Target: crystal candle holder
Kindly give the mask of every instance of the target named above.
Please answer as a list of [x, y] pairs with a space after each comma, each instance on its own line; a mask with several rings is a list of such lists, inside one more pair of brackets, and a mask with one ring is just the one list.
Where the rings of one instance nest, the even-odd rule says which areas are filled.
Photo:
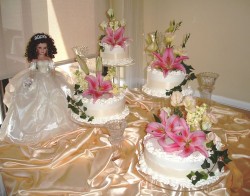
[[212, 93], [215, 87], [215, 83], [217, 79], [219, 76], [219, 74], [212, 72], [204, 72], [197, 74], [197, 78], [199, 86], [198, 90], [199, 90], [201, 98], [205, 99], [209, 102], [207, 103], [210, 104]]
[[110, 135], [109, 140], [112, 145], [118, 144], [123, 140], [123, 136], [125, 129], [127, 125], [127, 123], [125, 119], [121, 119], [117, 120], [113, 120], [109, 121], [105, 124], [106, 129], [107, 128]]

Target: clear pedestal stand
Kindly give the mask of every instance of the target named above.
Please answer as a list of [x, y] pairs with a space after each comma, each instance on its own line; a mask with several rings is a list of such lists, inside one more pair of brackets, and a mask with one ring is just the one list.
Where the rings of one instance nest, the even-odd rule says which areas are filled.
[[[122, 147], [121, 145], [123, 140], [123, 134], [126, 127], [127, 126], [126, 119], [121, 119], [119, 120], [115, 120], [109, 121], [105, 123], [105, 126], [108, 130], [110, 135], [109, 140], [112, 146], [113, 150], [113, 156], [112, 160], [115, 160], [120, 158]], [[113, 64], [103, 64], [104, 66], [109, 67], [114, 67], [116, 70], [116, 84], [119, 86], [117, 87], [122, 87], [121, 80], [121, 74], [120, 70], [121, 68], [130, 66], [134, 64], [133, 60], [132, 62], [128, 63], [120, 64], [119, 65]]]
[[215, 83], [217, 79], [219, 76], [219, 74], [212, 72], [203, 72], [198, 74], [197, 73], [197, 78], [199, 86], [198, 90], [199, 90], [201, 98], [205, 100], [205, 101], [210, 107], [211, 103], [211, 99], [212, 93], [215, 87]]
[[110, 67], [114, 67], [116, 70], [116, 83], [119, 87], [123, 86], [121, 84], [121, 77], [120, 73], [121, 75], [121, 70], [120, 70], [121, 68], [130, 66], [134, 64], [134, 61], [133, 61], [129, 63], [119, 64], [103, 64], [103, 66]]

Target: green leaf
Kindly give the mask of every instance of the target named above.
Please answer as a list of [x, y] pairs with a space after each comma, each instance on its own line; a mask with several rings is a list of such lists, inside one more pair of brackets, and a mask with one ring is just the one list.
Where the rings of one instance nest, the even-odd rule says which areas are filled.
[[215, 176], [215, 173], [211, 171], [210, 173], [209, 171], [209, 176]]
[[92, 121], [94, 118], [92, 115], [88, 120], [88, 121]]
[[214, 145], [213, 141], [209, 141], [211, 142], [206, 143], [206, 147], [208, 148], [212, 148]]
[[157, 115], [153, 114], [154, 118], [156, 122], [161, 123], [161, 121], [159, 117]]
[[81, 113], [80, 118], [84, 119], [88, 118], [87, 117], [85, 113]]
[[196, 171], [195, 173], [196, 179], [195, 177], [192, 181], [192, 185], [193, 183], [194, 185], [199, 181], [201, 180], [203, 176], [200, 172]]
[[174, 107], [174, 111], [173, 112], [174, 114], [179, 116], [181, 119], [183, 117], [183, 113], [181, 111], [179, 107]]
[[79, 84], [75, 84], [74, 89], [76, 90], [80, 89], [80, 85]]
[[208, 159], [205, 159], [203, 164], [201, 165], [202, 169], [206, 169], [210, 168], [210, 163], [206, 160]]
[[216, 163], [218, 158], [217, 157], [216, 153], [212, 154], [211, 155], [209, 158], [212, 162], [214, 165]]
[[221, 173], [222, 168], [225, 166], [224, 162], [220, 161], [218, 161], [217, 165], [218, 163], [218, 168]]
[[191, 180], [194, 175], [195, 177], [195, 173], [192, 171], [186, 176]]
[[75, 114], [79, 115], [79, 111], [78, 108], [75, 107], [73, 106], [72, 105], [71, 109]]
[[199, 174], [201, 175], [201, 179], [207, 180], [208, 176], [208, 175], [205, 171], [201, 171]]
[[232, 161], [227, 155], [225, 158], [224, 156], [224, 163], [227, 164]]
[[72, 105], [70, 104], [68, 104], [68, 108], [70, 108], [71, 110]]
[[74, 104], [77, 106], [82, 106], [83, 105], [82, 100], [80, 100]]
[[67, 97], [67, 101], [70, 102], [71, 98], [68, 94]]

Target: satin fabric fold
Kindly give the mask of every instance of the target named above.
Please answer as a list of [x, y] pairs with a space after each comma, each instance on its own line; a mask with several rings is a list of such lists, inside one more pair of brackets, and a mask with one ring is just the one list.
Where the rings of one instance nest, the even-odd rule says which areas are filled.
[[222, 180], [215, 185], [202, 190], [186, 192], [179, 190], [174, 190], [165, 189], [147, 181], [136, 169], [139, 151], [143, 148], [142, 140], [146, 133], [145, 130], [147, 123], [153, 120], [152, 113], [156, 113], [160, 107], [169, 105], [169, 99], [163, 99], [155, 98], [145, 95], [138, 89], [128, 91], [126, 98], [130, 113], [127, 117], [127, 126], [124, 133], [124, 140], [117, 146], [112, 146], [108, 139], [108, 130], [103, 126], [82, 126], [72, 132], [70, 132], [53, 137], [48, 140], [32, 146], [19, 145], [6, 142], [0, 142], [0, 169], [5, 187], [8, 195], [61, 195], [125, 195], [187, 195], [191, 196], [214, 195], [247, 195], [250, 191], [249, 185], [250, 181], [250, 145], [249, 141], [250, 125], [249, 112], [233, 108], [212, 102], [212, 110], [218, 118], [218, 122], [213, 128], [216, 134], [221, 137], [223, 142], [229, 150], [230, 157], [233, 159], [233, 163], [228, 165], [229, 174], [225, 176]]

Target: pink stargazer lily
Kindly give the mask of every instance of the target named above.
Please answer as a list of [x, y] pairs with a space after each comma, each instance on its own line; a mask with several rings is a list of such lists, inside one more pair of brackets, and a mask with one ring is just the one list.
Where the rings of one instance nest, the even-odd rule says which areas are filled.
[[165, 77], [168, 75], [169, 71], [174, 70], [180, 70], [186, 73], [186, 71], [185, 67], [180, 63], [184, 60], [189, 58], [186, 56], [175, 57], [173, 52], [173, 48], [166, 48], [166, 49], [162, 57], [159, 53], [155, 53], [154, 51], [153, 55], [157, 58], [157, 60], [153, 62], [151, 66], [154, 68], [161, 69], [163, 73], [164, 78]]
[[94, 101], [94, 102], [99, 98], [104, 95], [108, 95], [106, 96], [111, 97], [113, 96], [113, 94], [109, 92], [112, 90], [112, 85], [111, 81], [108, 80], [104, 81], [102, 76], [101, 73], [97, 73], [96, 77], [91, 75], [87, 75], [85, 78], [88, 83], [88, 89], [83, 92], [83, 96], [91, 95], [93, 97]]
[[185, 120], [182, 117], [181, 122], [181, 123], [184, 129], [181, 132], [181, 134], [176, 134], [172, 132], [167, 132], [168, 137], [172, 139], [175, 142], [171, 144], [166, 144], [160, 143], [160, 144], [166, 152], [182, 151], [181, 152], [179, 155], [182, 157], [186, 157], [193, 153], [193, 152], [198, 151], [206, 157], [208, 157], [208, 153], [205, 148], [204, 143], [206, 140], [206, 134], [202, 131], [196, 130], [198, 131], [191, 132]]
[[111, 49], [116, 45], [118, 45], [124, 48], [125, 47], [125, 43], [128, 38], [126, 37], [124, 37], [124, 31], [125, 31], [124, 27], [121, 27], [116, 30], [111, 29], [113, 28], [107, 27], [106, 30], [106, 34], [103, 38], [101, 42], [103, 43], [107, 43], [107, 44], [111, 45]]
[[146, 132], [149, 133], [155, 137], [157, 137], [161, 140], [163, 141], [167, 135], [166, 132], [173, 132], [175, 133], [181, 131], [183, 128], [180, 123], [180, 119], [178, 116], [174, 115], [168, 118], [168, 115], [166, 111], [162, 110], [161, 111], [159, 117], [161, 121], [161, 123], [157, 122], [153, 122], [149, 123], [146, 129]]

